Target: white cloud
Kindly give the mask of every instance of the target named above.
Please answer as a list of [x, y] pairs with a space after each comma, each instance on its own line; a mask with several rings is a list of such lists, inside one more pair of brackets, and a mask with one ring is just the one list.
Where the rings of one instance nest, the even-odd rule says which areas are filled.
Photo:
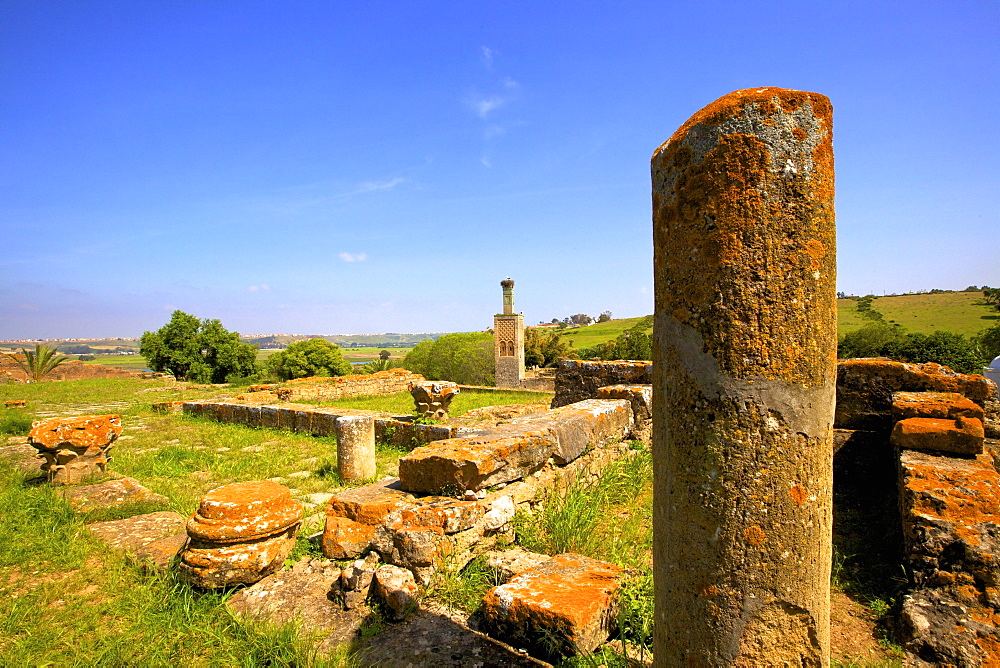
[[391, 189], [407, 180], [403, 178], [397, 177], [388, 181], [380, 182], [365, 182], [360, 185], [357, 190], [357, 194], [376, 191], [387, 190]]
[[509, 98], [498, 96], [484, 97], [477, 94], [473, 94], [468, 98], [467, 103], [480, 118], [486, 119], [490, 112], [506, 104], [509, 100]]
[[480, 160], [481, 164], [488, 168], [492, 167], [492, 163], [490, 158], [486, 155], [483, 155]]
[[340, 252], [339, 256], [343, 261], [351, 263], [356, 262], [364, 262], [367, 258], [367, 254], [362, 252], [354, 254], [345, 252]]
[[519, 87], [519, 83], [511, 78], [512, 77], [507, 76], [504, 80], [504, 86], [508, 88], [515, 88]]
[[247, 287], [247, 291], [254, 293], [262, 291], [270, 291], [269, 285], [265, 284], [261, 284], [259, 285], [252, 285]]
[[495, 51], [486, 46], [481, 46], [481, 61], [487, 69], [492, 69]]

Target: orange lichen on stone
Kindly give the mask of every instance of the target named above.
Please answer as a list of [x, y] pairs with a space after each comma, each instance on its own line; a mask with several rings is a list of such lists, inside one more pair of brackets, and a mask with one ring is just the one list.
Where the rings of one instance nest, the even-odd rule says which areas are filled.
[[302, 520], [303, 507], [291, 497], [290, 490], [285, 486], [269, 481], [254, 481], [227, 485], [214, 489], [202, 497], [199, 507], [188, 522], [187, 531], [193, 537], [214, 542], [243, 541], [267, 536], [296, 525]]
[[801, 506], [805, 501], [807, 497], [806, 489], [800, 485], [795, 485], [790, 488], [789, 493], [794, 502], [797, 506]]
[[760, 527], [756, 526], [751, 526], [744, 530], [744, 537], [747, 541], [756, 546], [762, 546], [766, 540], [766, 535]]
[[951, 452], [968, 455], [977, 455], [983, 453], [984, 435], [983, 423], [979, 419], [959, 417], [955, 420], [917, 417], [901, 420], [896, 423], [891, 434], [891, 442], [898, 447], [906, 449]]
[[897, 392], [892, 395], [892, 414], [894, 419], [899, 420], [915, 417], [927, 418], [954, 419], [958, 417], [965, 417], [983, 420], [985, 416], [984, 409], [961, 394], [953, 392]]
[[485, 595], [483, 613], [486, 626], [501, 638], [517, 644], [541, 645], [546, 638], [557, 646], [539, 649], [548, 654], [591, 652], [607, 638], [615, 621], [617, 594], [624, 572], [619, 566], [574, 554], [561, 554], [512, 578], [508, 583], [492, 589]]
[[[836, 335], [835, 293], [829, 290], [835, 276], [833, 213], [832, 112], [827, 98], [814, 93], [768, 88], [735, 91], [696, 113], [652, 156], [653, 182], [665, 184], [653, 192], [654, 244], [657, 266], [671, 266], [670, 286], [658, 294], [657, 312], [669, 313], [679, 322], [701, 331], [707, 348], [725, 372], [741, 378], [761, 377], [817, 385], [827, 382], [822, 373], [805, 361], [825, 355]], [[737, 130], [765, 118], [775, 120], [774, 142]], [[801, 140], [794, 138], [790, 126], [802, 130], [805, 123], [809, 130]], [[806, 304], [823, 315], [807, 317]], [[721, 333], [741, 332], [738, 339]], [[783, 294], [776, 294], [774, 285], [782, 285]], [[714, 279], [705, 281], [706, 267]]]

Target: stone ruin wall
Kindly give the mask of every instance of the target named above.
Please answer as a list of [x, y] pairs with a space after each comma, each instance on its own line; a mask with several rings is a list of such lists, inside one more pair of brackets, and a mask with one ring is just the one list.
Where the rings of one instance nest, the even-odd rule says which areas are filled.
[[616, 385], [652, 385], [652, 361], [594, 361], [562, 359], [556, 371], [555, 382], [555, 396], [550, 406], [555, 408], [598, 396], [598, 389], [605, 386]]
[[425, 380], [423, 376], [404, 369], [397, 368], [369, 374], [360, 374], [337, 377], [311, 377], [292, 380], [282, 384], [260, 385], [251, 386], [249, 393], [240, 397], [251, 401], [256, 392], [269, 393], [257, 395], [266, 401], [274, 397], [282, 401], [306, 400], [311, 401], [327, 401], [351, 397], [389, 395], [408, 390], [408, 384]]

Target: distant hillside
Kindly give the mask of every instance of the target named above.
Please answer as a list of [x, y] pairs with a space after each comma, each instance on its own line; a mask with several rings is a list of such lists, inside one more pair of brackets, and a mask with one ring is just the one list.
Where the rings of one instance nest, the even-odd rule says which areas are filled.
[[[930, 334], [938, 329], [968, 336], [976, 335], [982, 330], [1000, 322], [1000, 313], [983, 301], [983, 293], [978, 292], [945, 292], [933, 294], [923, 294], [877, 297], [872, 300], [872, 308], [882, 314], [886, 323], [902, 325], [908, 332]], [[868, 322], [857, 310], [857, 299], [839, 299], [838, 304], [838, 331], [840, 335], [856, 330]]]
[[642, 317], [615, 319], [605, 322], [577, 328], [561, 330], [565, 339], [571, 341], [574, 348], [579, 349], [593, 346], [614, 339], [626, 330], [634, 326]]
[[241, 337], [242, 341], [264, 348], [283, 348], [293, 342], [317, 338], [323, 338], [342, 347], [384, 345], [388, 347], [408, 347], [427, 339], [437, 339], [442, 333], [423, 333], [417, 334], [395, 333], [385, 333], [383, 334], [332, 335], [285, 335]]

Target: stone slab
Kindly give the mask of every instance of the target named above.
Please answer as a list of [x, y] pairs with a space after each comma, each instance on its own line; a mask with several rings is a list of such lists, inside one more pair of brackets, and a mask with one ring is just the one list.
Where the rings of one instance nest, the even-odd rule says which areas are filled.
[[525, 429], [514, 435], [508, 435], [501, 432], [469, 437], [442, 440], [415, 449], [408, 455], [399, 460], [399, 474], [402, 488], [407, 491], [437, 494], [451, 494], [468, 489], [476, 491], [495, 484], [514, 481], [541, 468], [553, 453], [557, 444], [556, 435], [549, 429]]
[[954, 419], [959, 416], [983, 420], [985, 415], [984, 409], [961, 394], [950, 392], [897, 392], [892, 394], [892, 416], [896, 421], [914, 417], [946, 419]]
[[74, 511], [83, 513], [91, 510], [117, 508], [137, 503], [164, 504], [170, 503], [167, 497], [154, 493], [132, 478], [126, 477], [95, 484], [69, 488], [63, 492]]
[[41, 457], [36, 449], [30, 445], [24, 443], [0, 447], [0, 460], [22, 472], [27, 478], [43, 476], [42, 464], [46, 461]]
[[902, 449], [946, 452], [964, 455], [977, 455], [983, 452], [984, 433], [982, 422], [974, 418], [943, 419], [914, 417], [898, 421], [894, 426], [891, 436], [892, 444]]
[[625, 571], [618, 566], [575, 554], [561, 554], [512, 578], [508, 583], [491, 589], [484, 598], [484, 623], [492, 635], [518, 646], [530, 646], [537, 655], [552, 657], [591, 652], [607, 639], [616, 622], [616, 597]]
[[556, 437], [556, 446], [551, 455], [557, 465], [563, 466], [577, 458], [590, 447], [600, 447], [625, 439], [631, 431], [633, 424], [633, 415], [630, 401], [626, 399], [589, 399], [555, 409], [543, 415], [515, 419], [511, 425], [533, 429], [549, 429]]

